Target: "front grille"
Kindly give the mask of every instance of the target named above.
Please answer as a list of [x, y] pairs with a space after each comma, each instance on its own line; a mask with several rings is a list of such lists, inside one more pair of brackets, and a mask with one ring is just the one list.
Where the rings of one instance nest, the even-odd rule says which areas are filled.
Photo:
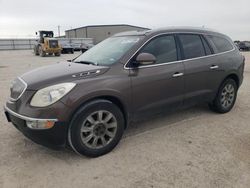
[[10, 99], [11, 101], [15, 101], [19, 99], [26, 89], [27, 88], [27, 84], [20, 78], [16, 78], [13, 82], [11, 87], [10, 90]]
[[58, 41], [56, 40], [49, 40], [49, 47], [52, 48], [58, 48]]

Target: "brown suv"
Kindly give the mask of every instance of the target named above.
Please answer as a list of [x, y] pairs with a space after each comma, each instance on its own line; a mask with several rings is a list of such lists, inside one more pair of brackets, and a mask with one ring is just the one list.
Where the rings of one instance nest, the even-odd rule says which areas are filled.
[[25, 74], [15, 79], [11, 87], [11, 95], [5, 107], [6, 117], [11, 122], [25, 135], [37, 143], [56, 148], [64, 146], [68, 143], [77, 153], [93, 157], [103, 155], [110, 151], [117, 145], [123, 134], [124, 130], [132, 121], [158, 113], [203, 102], [208, 103], [211, 109], [220, 113], [225, 113], [231, 110], [234, 105], [238, 89], [243, 81], [244, 59], [229, 37], [219, 33], [202, 29], [186, 28], [169, 28], [140, 32], [129, 32], [118, 34], [105, 40], [70, 62], [65, 62], [40, 68]]

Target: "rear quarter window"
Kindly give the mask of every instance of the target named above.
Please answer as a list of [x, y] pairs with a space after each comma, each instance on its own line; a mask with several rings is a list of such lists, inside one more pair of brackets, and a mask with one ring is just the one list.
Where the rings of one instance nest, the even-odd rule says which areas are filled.
[[232, 50], [234, 48], [232, 44], [226, 39], [221, 37], [216, 36], [212, 36], [211, 35], [207, 36], [208, 40], [213, 44], [216, 52], [219, 53], [226, 52]]
[[207, 55], [211, 55], [212, 53], [210, 46], [209, 47], [208, 43], [204, 38], [204, 36], [201, 36], [202, 41], [206, 54]]

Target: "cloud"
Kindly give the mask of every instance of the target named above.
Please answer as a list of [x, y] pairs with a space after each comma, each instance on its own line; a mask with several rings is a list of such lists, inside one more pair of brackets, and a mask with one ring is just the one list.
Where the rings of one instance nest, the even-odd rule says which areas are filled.
[[40, 2], [31, 0], [0, 0], [0, 37], [8, 35], [21, 36], [33, 35], [36, 30], [45, 29], [50, 29], [56, 31], [59, 24], [62, 30], [88, 25], [99, 24], [119, 24], [123, 23], [152, 28], [171, 26], [203, 26], [217, 30], [227, 34], [234, 39], [250, 40], [250, 26], [249, 22], [250, 14], [249, 8], [250, 2], [246, 0], [231, 1], [225, 0], [179, 0], [175, 1], [165, 0], [93, 0], [73, 0], [69, 1], [57, 0], [44, 0]]

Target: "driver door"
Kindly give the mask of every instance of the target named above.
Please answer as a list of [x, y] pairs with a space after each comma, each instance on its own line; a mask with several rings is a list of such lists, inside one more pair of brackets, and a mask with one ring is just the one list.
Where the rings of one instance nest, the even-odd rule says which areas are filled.
[[138, 54], [143, 53], [148, 53], [153, 54], [156, 58], [156, 63], [149, 65], [140, 65], [136, 67], [130, 69], [130, 74], [132, 89], [132, 98], [134, 114], [136, 119], [142, 116], [152, 115], [163, 111], [167, 111], [178, 108], [182, 105], [184, 97], [184, 66], [182, 62], [178, 60], [178, 52], [176, 43], [174, 35], [162, 35], [154, 38], [145, 45], [130, 62], [130, 66], [132, 66]]

